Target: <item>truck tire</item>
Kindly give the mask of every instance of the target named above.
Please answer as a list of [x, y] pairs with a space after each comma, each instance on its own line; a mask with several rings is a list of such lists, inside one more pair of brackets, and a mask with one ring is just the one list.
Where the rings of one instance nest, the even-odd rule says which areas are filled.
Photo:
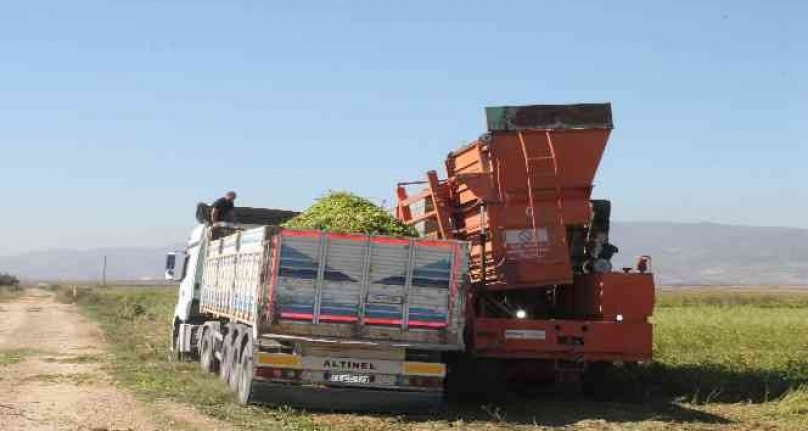
[[222, 381], [226, 383], [229, 381], [230, 374], [232, 367], [233, 353], [232, 355], [233, 347], [233, 337], [235, 334], [232, 326], [228, 325], [226, 334], [223, 340], [221, 350], [221, 361], [219, 365], [219, 376]]
[[179, 321], [175, 319], [172, 325], [170, 335], [170, 345], [171, 359], [175, 361], [180, 361], [184, 360], [184, 355], [180, 351], [178, 346], [179, 338]]
[[237, 399], [240, 404], [244, 405], [252, 403], [254, 400], [252, 392], [254, 373], [255, 367], [252, 343], [250, 339], [249, 342], [244, 347], [241, 357], [240, 364], [238, 368]]
[[201, 335], [199, 350], [200, 350], [200, 365], [203, 370], [207, 372], [216, 372], [218, 368], [218, 362], [215, 356], [214, 348], [215, 344], [214, 328], [207, 326], [203, 329], [202, 337]]
[[237, 392], [239, 384], [240, 378], [241, 361], [243, 354], [245, 344], [245, 340], [249, 340], [249, 333], [244, 329], [240, 328], [236, 332], [236, 336], [234, 339], [232, 352], [233, 358], [231, 362], [232, 370], [231, 368], [228, 384], [233, 392]]

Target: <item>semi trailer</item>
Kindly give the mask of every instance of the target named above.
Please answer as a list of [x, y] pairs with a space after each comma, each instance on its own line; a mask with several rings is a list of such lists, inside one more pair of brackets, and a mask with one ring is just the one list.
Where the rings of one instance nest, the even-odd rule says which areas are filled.
[[[480, 138], [448, 154], [445, 162], [446, 178], [440, 178], [435, 170], [427, 172], [425, 180], [399, 183], [397, 190], [397, 218], [417, 229], [425, 238], [463, 240], [470, 244], [470, 281], [467, 302], [466, 350], [457, 369], [486, 379], [487, 384], [472, 386], [494, 392], [509, 382], [553, 381], [566, 384], [574, 382], [590, 389], [604, 369], [616, 364], [632, 364], [652, 359], [652, 326], [649, 321], [654, 305], [654, 282], [647, 255], [640, 258], [637, 267], [612, 269], [611, 258], [618, 250], [609, 237], [610, 201], [591, 199], [594, 176], [613, 126], [610, 104], [595, 104], [486, 107], [487, 130]], [[471, 381], [461, 377], [457, 382]]]
[[203, 370], [217, 374], [236, 394], [241, 403], [281, 403], [305, 407], [343, 409], [436, 409], [442, 405], [448, 360], [464, 348], [465, 299], [467, 284], [468, 250], [464, 241], [417, 239], [285, 229], [276, 226], [296, 213], [261, 209], [237, 208], [236, 219], [247, 223], [207, 223], [205, 205], [200, 205], [198, 226], [193, 230], [186, 249], [167, 256], [166, 276], [181, 282], [171, 331], [172, 349], [177, 356], [197, 359]]

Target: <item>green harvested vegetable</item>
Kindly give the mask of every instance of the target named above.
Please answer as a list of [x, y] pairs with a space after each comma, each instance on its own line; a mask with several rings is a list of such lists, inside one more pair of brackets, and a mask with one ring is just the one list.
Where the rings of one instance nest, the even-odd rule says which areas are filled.
[[402, 223], [383, 209], [366, 199], [347, 192], [332, 192], [320, 198], [310, 207], [299, 215], [286, 222], [281, 226], [294, 229], [314, 229], [340, 233], [357, 233], [412, 237], [417, 237], [418, 233], [415, 229]]

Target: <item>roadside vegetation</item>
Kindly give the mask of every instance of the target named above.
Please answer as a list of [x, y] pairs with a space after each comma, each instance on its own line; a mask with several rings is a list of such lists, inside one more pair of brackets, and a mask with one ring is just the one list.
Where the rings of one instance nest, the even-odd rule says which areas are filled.
[[13, 365], [18, 363], [22, 361], [28, 356], [37, 353], [32, 351], [24, 349], [14, 349], [10, 350], [4, 350], [0, 351], [0, 367], [4, 366]]
[[157, 401], [165, 399], [191, 405], [206, 414], [229, 423], [239, 429], [279, 429], [302, 430], [326, 429], [353, 430], [534, 429], [538, 427], [570, 426], [575, 429], [743, 429], [808, 429], [808, 293], [736, 293], [703, 291], [660, 294], [655, 315], [655, 363], [632, 368], [616, 368], [606, 376], [594, 399], [548, 393], [513, 397], [494, 404], [452, 406], [446, 417], [428, 417], [311, 413], [285, 408], [237, 406], [230, 392], [214, 376], [200, 372], [196, 363], [172, 361], [168, 349], [168, 335], [176, 291], [167, 287], [128, 288], [60, 290], [56, 294], [64, 301], [77, 302], [89, 316], [98, 321], [105, 333], [111, 355], [111, 365], [118, 381], [144, 399]]
[[0, 302], [19, 296], [23, 289], [18, 278], [8, 273], [0, 273]]
[[20, 289], [20, 282], [18, 278], [8, 273], [0, 273], [0, 288], [11, 290], [16, 290]]

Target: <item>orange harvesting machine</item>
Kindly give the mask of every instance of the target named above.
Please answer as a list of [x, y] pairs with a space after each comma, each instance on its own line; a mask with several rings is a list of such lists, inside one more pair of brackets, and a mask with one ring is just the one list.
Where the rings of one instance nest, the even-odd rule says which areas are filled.
[[612, 269], [611, 256], [618, 251], [609, 238], [610, 201], [592, 199], [593, 180], [613, 126], [610, 104], [580, 104], [486, 107], [487, 134], [449, 154], [445, 160], [446, 178], [441, 180], [435, 170], [427, 172], [425, 180], [398, 184], [397, 218], [419, 230], [424, 237], [467, 240], [471, 245], [470, 288], [466, 304], [467, 315], [466, 342], [469, 357], [518, 362], [523, 365], [499, 367], [510, 375], [578, 376], [593, 364], [629, 363], [650, 360], [652, 348], [652, 327], [649, 321], [654, 304], [654, 283], [647, 257], [641, 257], [636, 268]]

